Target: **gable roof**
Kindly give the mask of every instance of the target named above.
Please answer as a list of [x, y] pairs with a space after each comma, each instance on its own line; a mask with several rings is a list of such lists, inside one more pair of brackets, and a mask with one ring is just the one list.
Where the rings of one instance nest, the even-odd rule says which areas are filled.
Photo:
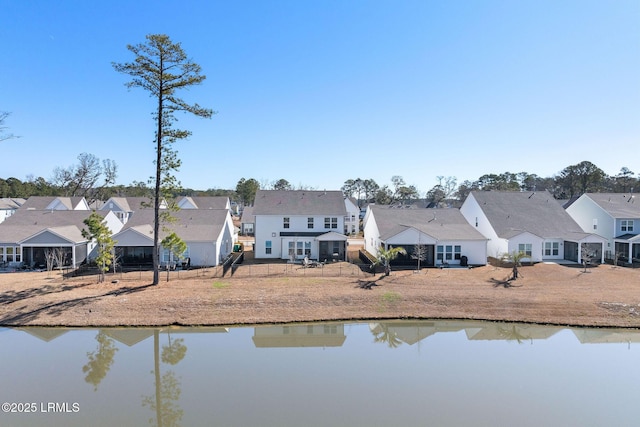
[[[153, 210], [153, 200], [148, 197], [110, 197], [104, 204], [104, 205], [99, 209], [103, 211], [110, 210], [118, 210], [114, 207], [118, 207], [120, 211], [127, 212], [132, 212], [140, 210], [149, 209]], [[111, 203], [115, 204], [115, 206], [111, 206]], [[163, 203], [161, 203], [161, 208], [163, 208]]]
[[640, 199], [635, 194], [621, 193], [586, 193], [581, 197], [587, 197], [594, 201], [599, 206], [613, 217], [616, 218], [640, 218]]
[[0, 198], [0, 209], [5, 210], [13, 210], [19, 208], [25, 201], [25, 199], [19, 198]]
[[411, 208], [407, 209], [386, 205], [369, 205], [374, 218], [382, 241], [386, 240], [408, 229], [413, 228], [438, 240], [487, 240], [483, 235], [470, 225], [458, 209], [452, 208], [433, 209], [427, 208], [423, 209]]
[[[184, 242], [208, 242], [217, 240], [230, 214], [228, 210], [224, 209], [203, 210], [197, 209], [187, 209], [170, 213], [177, 221], [165, 224], [165, 227], [161, 227], [159, 239], [163, 239], [173, 230]], [[134, 212], [129, 220], [120, 232], [122, 233], [128, 230], [132, 229], [144, 235], [150, 234], [152, 238], [154, 211], [146, 209]], [[168, 228], [171, 231], [167, 231], [162, 228]]]
[[182, 209], [228, 209], [230, 204], [228, 196], [183, 196], [177, 201], [178, 206]]
[[[69, 240], [76, 241], [85, 241], [86, 239], [78, 237], [86, 226], [83, 221], [90, 216], [91, 211], [29, 210], [23, 210], [19, 209], [14, 214], [3, 221], [0, 225], [0, 241], [17, 243], [49, 229]], [[105, 214], [98, 212], [103, 216]]]
[[82, 234], [82, 229], [75, 225], [68, 225], [64, 226], [50, 227], [39, 231], [32, 235], [27, 237], [19, 242], [23, 244], [29, 245], [29, 240], [33, 239], [37, 237], [46, 233], [50, 233], [52, 235], [72, 243], [76, 244], [88, 241]]
[[590, 233], [584, 233], [581, 228], [547, 190], [539, 192], [480, 191], [472, 191], [471, 194], [482, 210], [498, 236], [502, 238], [508, 239], [524, 232], [528, 232], [544, 239], [551, 238], [573, 238], [590, 235]]
[[256, 194], [254, 205], [254, 215], [324, 215], [345, 216], [347, 213], [342, 191], [317, 191], [295, 190], [258, 190]]
[[247, 224], [254, 223], [255, 223], [255, 219], [254, 210], [252, 206], [245, 206], [243, 210], [241, 218], [241, 223]]
[[57, 209], [60, 210], [75, 210], [81, 203], [85, 202], [86, 208], [82, 205], [82, 210], [88, 210], [88, 206], [84, 197], [67, 197], [45, 196], [31, 196], [20, 207], [20, 209], [27, 210], [49, 210], [56, 206], [62, 206], [66, 209]]

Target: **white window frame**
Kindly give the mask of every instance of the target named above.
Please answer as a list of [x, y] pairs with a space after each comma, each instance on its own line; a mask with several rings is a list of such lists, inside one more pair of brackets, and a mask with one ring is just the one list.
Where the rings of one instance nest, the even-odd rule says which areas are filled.
[[532, 256], [532, 244], [530, 243], [522, 243], [518, 244], [518, 252], [523, 252], [527, 258]]
[[544, 256], [558, 256], [559, 254], [559, 242], [544, 242], [544, 246], [543, 251]]

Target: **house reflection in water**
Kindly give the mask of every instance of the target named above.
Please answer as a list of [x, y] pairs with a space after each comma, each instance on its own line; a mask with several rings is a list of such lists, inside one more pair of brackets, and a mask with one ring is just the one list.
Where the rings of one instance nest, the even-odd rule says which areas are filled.
[[640, 343], [640, 331], [633, 329], [632, 330], [626, 329], [604, 329], [573, 329], [573, 332], [582, 344], [611, 343]]
[[412, 345], [432, 335], [439, 333], [464, 331], [468, 340], [504, 340], [509, 341], [514, 340], [519, 342], [546, 339], [565, 328], [553, 326], [513, 323], [500, 323], [476, 321], [444, 321], [396, 321], [381, 323], [369, 323], [369, 328], [375, 338], [375, 342], [385, 342], [391, 347], [396, 347], [402, 343]]
[[322, 324], [292, 325], [285, 325], [258, 327], [254, 328], [253, 342], [257, 348], [309, 347], [341, 347], [346, 338], [344, 331], [344, 324], [338, 324], [324, 323]]
[[[620, 328], [568, 328], [556, 326], [518, 323], [454, 320], [408, 321], [399, 320], [368, 324], [369, 331], [374, 335], [374, 341], [387, 343], [391, 348], [403, 344], [413, 345], [437, 333], [464, 332], [468, 341], [496, 340], [526, 342], [548, 339], [563, 330], [571, 330], [581, 344], [596, 343], [640, 343], [640, 330]], [[344, 323], [311, 323], [306, 324], [263, 326], [254, 327], [253, 343], [257, 348], [300, 347], [341, 347], [346, 339]], [[171, 335], [229, 333], [232, 328], [222, 327], [182, 327], [172, 326], [156, 328], [119, 327], [98, 329], [105, 335], [129, 347], [136, 345], [153, 336], [155, 332]], [[21, 327], [5, 329], [22, 331], [45, 342], [50, 342], [69, 332], [87, 331], [83, 328], [39, 327]]]
[[561, 327], [553, 326], [529, 324], [515, 323], [479, 323], [477, 327], [466, 327], [465, 330], [468, 340], [498, 340], [524, 342], [524, 341], [543, 340], [547, 339], [565, 328]]

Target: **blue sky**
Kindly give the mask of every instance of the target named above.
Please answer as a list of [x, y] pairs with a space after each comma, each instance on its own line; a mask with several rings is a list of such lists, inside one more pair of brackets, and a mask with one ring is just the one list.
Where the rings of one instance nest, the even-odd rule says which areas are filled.
[[127, 76], [116, 73], [110, 64], [134, 59], [125, 45], [143, 43], [147, 34], [165, 33], [178, 42], [208, 77], [203, 84], [180, 94], [187, 100], [218, 111], [210, 121], [179, 115], [179, 126], [193, 131], [191, 138], [176, 145], [184, 165], [177, 175], [183, 186], [196, 189], [234, 188], [240, 178], [254, 178], [264, 184], [283, 178], [294, 184], [320, 189], [339, 189], [348, 178], [374, 179], [379, 185], [390, 184], [390, 177], [399, 175], [423, 193], [436, 184], [436, 176], [456, 176], [459, 182], [478, 179], [482, 174], [524, 171], [546, 177], [586, 159], [615, 176], [623, 166], [640, 173], [640, 2], [636, 0], [594, 1], [361, 0], [291, 1], [54, 1], [0, 0], [0, 35], [4, 51], [0, 57], [0, 110], [12, 113], [5, 124], [21, 139], [2, 142], [2, 177], [25, 179], [29, 174], [50, 178], [55, 166], [70, 166], [83, 151], [118, 163], [120, 184], [147, 180], [153, 173], [153, 100], [141, 89], [126, 90]]

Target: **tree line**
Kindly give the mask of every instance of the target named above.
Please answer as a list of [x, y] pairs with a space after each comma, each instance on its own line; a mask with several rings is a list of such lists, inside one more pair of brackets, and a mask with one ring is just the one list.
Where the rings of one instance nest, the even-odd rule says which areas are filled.
[[[436, 185], [426, 190], [421, 190], [414, 185], [408, 185], [400, 175], [391, 176], [390, 184], [380, 185], [373, 179], [347, 179], [340, 189], [347, 197], [351, 197], [363, 203], [389, 204], [423, 199], [435, 206], [454, 201], [463, 201], [470, 192], [475, 190], [524, 191], [549, 191], [556, 199], [569, 199], [587, 192], [609, 192], [624, 193], [638, 191], [640, 187], [640, 177], [626, 167], [622, 167], [617, 175], [608, 175], [591, 162], [585, 161], [568, 166], [552, 177], [543, 177], [526, 172], [513, 173], [509, 172], [484, 174], [475, 181], [465, 180], [459, 184], [454, 176], [438, 176]], [[56, 168], [51, 179], [29, 177], [24, 181], [11, 177], [6, 179], [0, 178], [0, 197], [12, 197], [27, 198], [31, 196], [83, 196], [90, 200], [106, 200], [110, 197], [152, 197], [152, 189], [147, 183], [135, 181], [128, 185], [113, 185], [117, 174], [117, 165], [112, 160], [101, 160], [90, 154], [84, 153], [78, 156], [78, 163], [65, 168]], [[190, 196], [225, 196], [243, 205], [252, 205], [258, 189], [279, 190], [315, 190], [310, 186], [301, 184], [296, 186], [282, 178], [271, 182], [242, 177], [234, 189], [210, 188], [206, 190], [176, 187], [165, 195], [169, 197]]]

